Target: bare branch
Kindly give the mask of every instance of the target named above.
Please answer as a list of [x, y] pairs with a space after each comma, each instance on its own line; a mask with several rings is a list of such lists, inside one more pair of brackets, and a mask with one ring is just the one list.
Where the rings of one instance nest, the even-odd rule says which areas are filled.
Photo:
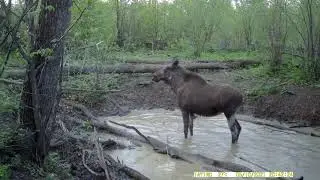
[[11, 80], [0, 78], [0, 82], [7, 84], [8, 84], [22, 85], [23, 84], [23, 83], [24, 82]]
[[110, 174], [109, 173], [108, 167], [107, 167], [103, 152], [103, 150], [98, 140], [96, 128], [94, 126], [94, 134], [93, 132], [95, 145], [96, 148], [99, 161], [99, 163], [100, 167], [104, 169], [105, 175], [107, 180], [110, 180], [111, 178]]
[[16, 43], [18, 48], [19, 52], [23, 58], [25, 60], [26, 60], [29, 65], [32, 63], [32, 59], [25, 51], [18, 42]]
[[87, 10], [89, 6], [86, 7], [82, 10], [80, 14], [73, 24], [68, 28], [60, 38], [51, 40], [52, 43], [56, 43], [62, 40], [68, 33], [77, 23], [81, 18], [86, 10]]
[[138, 129], [133, 126], [129, 126], [125, 124], [118, 123], [110, 120], [109, 122], [110, 122], [117, 125], [130, 129], [133, 129], [138, 134], [145, 139], [147, 143], [151, 145], [153, 148], [154, 149], [159, 149], [157, 148], [156, 148], [146, 136], [141, 133]]

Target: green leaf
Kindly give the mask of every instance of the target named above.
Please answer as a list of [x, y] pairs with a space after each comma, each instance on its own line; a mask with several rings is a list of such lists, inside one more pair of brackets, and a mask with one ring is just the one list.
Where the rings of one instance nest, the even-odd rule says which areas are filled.
[[55, 7], [51, 5], [49, 5], [45, 7], [45, 10], [49, 10], [47, 11], [51, 12], [55, 11]]

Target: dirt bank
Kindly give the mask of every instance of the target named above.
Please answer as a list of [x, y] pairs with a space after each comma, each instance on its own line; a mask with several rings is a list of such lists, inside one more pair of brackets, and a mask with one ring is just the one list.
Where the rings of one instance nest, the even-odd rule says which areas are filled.
[[320, 125], [320, 93], [314, 94], [310, 91], [316, 92], [320, 92], [319, 89], [313, 90], [309, 88], [302, 88], [291, 91], [295, 94], [287, 94], [289, 93], [265, 96], [261, 97], [257, 101], [252, 103], [255, 107], [254, 116], [262, 118], [274, 118], [281, 121], [288, 123], [293, 123], [300, 122], [301, 126], [315, 126]]
[[[232, 71], [220, 71], [218, 72], [208, 71], [199, 73], [211, 83], [228, 83], [240, 88], [245, 95], [245, 102], [239, 110], [239, 113], [254, 115], [255, 117], [271, 119], [276, 119], [282, 122], [300, 124], [301, 126], [306, 125], [320, 125], [320, 89], [301, 88], [293, 87], [288, 87], [286, 93], [280, 93], [272, 95], [263, 96], [255, 99], [250, 98], [246, 95], [248, 90], [252, 87], [252, 82], [247, 80], [237, 81], [236, 82]], [[151, 82], [151, 74], [145, 73], [147, 74], [128, 74], [121, 75], [121, 84], [119, 88], [122, 91], [108, 93], [101, 97], [100, 100], [94, 103], [88, 102], [85, 104], [97, 115], [111, 116], [114, 115], [125, 115], [129, 110], [138, 109], [148, 109], [157, 108], [170, 109], [172, 110], [177, 107], [176, 96], [168, 86], [162, 82], [158, 83]], [[77, 96], [72, 99], [77, 100]]]

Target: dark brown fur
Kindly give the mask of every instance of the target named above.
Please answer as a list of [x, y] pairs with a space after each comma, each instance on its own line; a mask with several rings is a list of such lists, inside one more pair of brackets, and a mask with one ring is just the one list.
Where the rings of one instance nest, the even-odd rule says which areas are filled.
[[241, 131], [241, 127], [235, 117], [235, 113], [239, 106], [242, 104], [243, 98], [242, 94], [236, 89], [230, 86], [226, 85], [211, 85], [206, 82], [201, 76], [195, 73], [191, 72], [180, 66], [178, 61], [174, 61], [171, 65], [166, 66], [157, 71], [153, 75], [153, 81], [158, 82], [162, 80], [169, 85], [178, 97], [178, 105], [182, 113], [184, 125], [184, 130], [185, 138], [187, 138], [189, 128], [191, 137], [193, 134], [193, 121], [195, 118], [195, 114], [203, 116], [214, 116], [219, 114], [223, 112], [228, 120], [228, 124], [232, 135], [232, 143], [237, 142], [239, 135]]

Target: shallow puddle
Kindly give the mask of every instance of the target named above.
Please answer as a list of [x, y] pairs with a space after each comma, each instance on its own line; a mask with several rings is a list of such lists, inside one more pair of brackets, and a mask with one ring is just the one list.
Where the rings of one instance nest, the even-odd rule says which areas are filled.
[[[276, 129], [247, 122], [240, 121], [242, 129], [238, 144], [231, 146], [231, 137], [226, 120], [223, 114], [218, 116], [209, 118], [203, 117], [197, 117], [194, 122], [194, 136], [185, 140], [183, 133], [183, 125], [180, 111], [169, 111], [160, 109], [154, 110], [132, 111], [129, 115], [122, 117], [112, 117], [113, 121], [124, 123], [128, 125], [133, 125], [146, 135], [156, 138], [168, 143], [172, 146], [177, 147], [189, 152], [202, 154], [213, 159], [229, 161], [247, 166], [258, 171], [266, 171], [261, 169], [262, 167], [272, 171], [293, 171], [296, 177], [303, 175], [307, 180], [317, 180], [320, 175], [319, 167], [320, 165], [320, 138], [303, 135]], [[129, 166], [139, 171], [152, 179], [192, 179], [193, 171], [205, 171], [198, 165], [176, 160], [164, 155], [156, 154], [150, 147], [144, 146], [129, 150], [130, 149], [119, 150], [111, 152], [114, 157], [119, 156]], [[240, 157], [246, 159], [241, 161]]]

